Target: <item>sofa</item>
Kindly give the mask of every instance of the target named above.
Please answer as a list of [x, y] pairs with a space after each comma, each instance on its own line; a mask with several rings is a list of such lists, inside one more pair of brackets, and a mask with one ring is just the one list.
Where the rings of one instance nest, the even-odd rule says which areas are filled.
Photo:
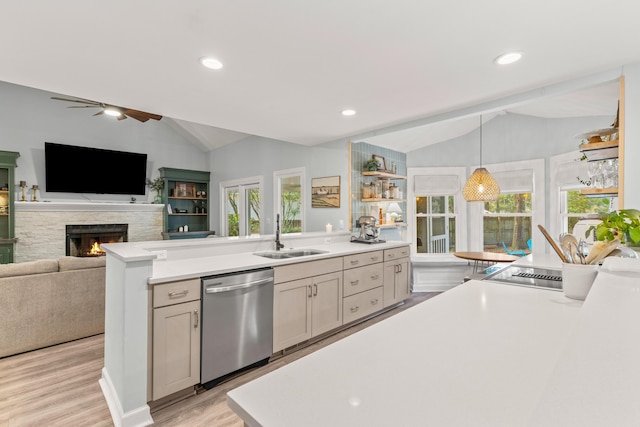
[[98, 334], [104, 333], [104, 324], [106, 257], [74, 257], [66, 256], [55, 259], [47, 259], [18, 263], [0, 265], [0, 358]]

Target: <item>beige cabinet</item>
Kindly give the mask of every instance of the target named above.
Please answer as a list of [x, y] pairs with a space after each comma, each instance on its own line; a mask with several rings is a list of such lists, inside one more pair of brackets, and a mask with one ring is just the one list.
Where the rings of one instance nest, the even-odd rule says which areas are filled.
[[[339, 327], [342, 325], [342, 257], [290, 265], [275, 268], [274, 309], [274, 336], [273, 353], [279, 351]], [[306, 277], [321, 271], [333, 271], [330, 273]]]
[[152, 400], [157, 400], [175, 392], [183, 390], [200, 382], [200, 279], [195, 279], [156, 285], [153, 290], [152, 349]]
[[383, 309], [383, 295], [384, 271], [383, 267], [384, 251], [373, 251], [353, 255], [345, 256], [344, 259], [343, 312], [343, 323], [346, 324], [357, 320]]
[[384, 250], [384, 307], [400, 302], [409, 297], [410, 291], [410, 269], [409, 246], [406, 247]]

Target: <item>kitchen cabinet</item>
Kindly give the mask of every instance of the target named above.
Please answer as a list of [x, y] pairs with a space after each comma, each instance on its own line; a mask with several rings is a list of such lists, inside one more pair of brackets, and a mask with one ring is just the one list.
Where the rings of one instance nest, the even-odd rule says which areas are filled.
[[14, 245], [16, 241], [15, 236], [14, 210], [15, 194], [15, 169], [17, 166], [17, 158], [21, 155], [17, 152], [0, 151], [0, 264], [13, 263]]
[[[329, 259], [307, 262], [274, 268], [275, 287], [274, 292], [274, 337], [273, 352], [275, 353], [339, 327], [342, 325], [342, 257], [338, 257]], [[314, 275], [323, 270], [330, 273]]]
[[165, 239], [172, 239], [202, 237], [211, 234], [209, 217], [210, 207], [209, 200], [210, 190], [209, 186], [210, 172], [169, 168], [163, 167], [158, 169], [164, 183], [162, 199], [166, 206], [164, 217], [164, 231], [163, 235]]
[[153, 289], [152, 350], [152, 397], [153, 401], [193, 386], [200, 382], [200, 292], [201, 288], [199, 279], [187, 280], [155, 285]]
[[344, 256], [343, 324], [346, 324], [360, 319], [378, 311], [383, 308], [383, 283], [384, 279], [383, 260], [383, 251], [374, 251], [359, 254]]
[[410, 293], [410, 257], [409, 259], [410, 251], [408, 246], [404, 247], [384, 250], [384, 307], [401, 302], [409, 297]]

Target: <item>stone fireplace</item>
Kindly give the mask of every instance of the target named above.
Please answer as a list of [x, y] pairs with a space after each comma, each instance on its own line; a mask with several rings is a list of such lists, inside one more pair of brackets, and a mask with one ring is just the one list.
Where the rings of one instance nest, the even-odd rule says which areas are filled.
[[163, 204], [100, 203], [66, 202], [15, 202], [15, 208], [16, 213], [15, 220], [17, 241], [14, 252], [14, 262], [21, 262], [42, 259], [56, 258], [67, 254], [66, 242], [67, 226], [123, 225], [127, 224], [127, 242], [162, 240], [163, 222]]
[[128, 224], [80, 224], [76, 225], [66, 225], [66, 256], [87, 257], [100, 256], [105, 254], [100, 245], [104, 243], [128, 242]]

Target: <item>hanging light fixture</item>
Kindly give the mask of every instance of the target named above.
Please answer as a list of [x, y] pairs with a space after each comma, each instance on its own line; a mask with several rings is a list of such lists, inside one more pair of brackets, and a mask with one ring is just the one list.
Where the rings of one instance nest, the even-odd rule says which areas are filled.
[[500, 193], [500, 189], [498, 184], [486, 168], [482, 168], [482, 116], [480, 116], [480, 167], [474, 170], [474, 171], [462, 189], [463, 198], [467, 201], [479, 201], [484, 202], [497, 200]]

